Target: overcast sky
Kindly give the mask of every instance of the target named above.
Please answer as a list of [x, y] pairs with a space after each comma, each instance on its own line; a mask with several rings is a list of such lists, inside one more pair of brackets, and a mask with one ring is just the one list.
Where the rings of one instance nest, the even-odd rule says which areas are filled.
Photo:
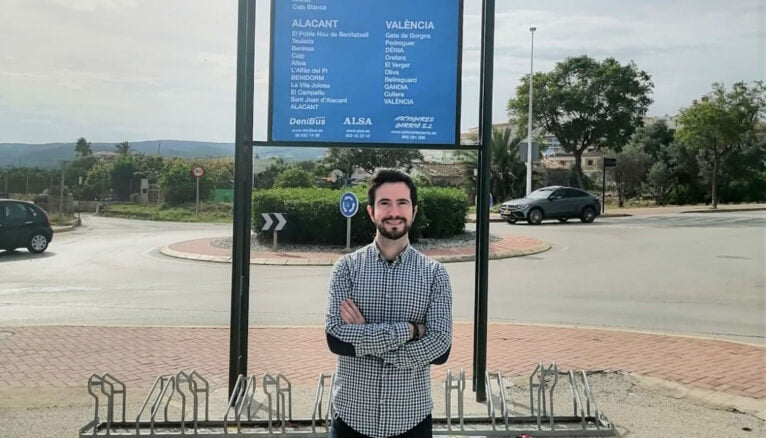
[[[92, 143], [164, 139], [233, 142], [236, 51], [236, 0], [0, 0], [0, 142], [71, 142], [83, 135]], [[764, 80], [766, 65], [766, 0], [678, 0], [674, 1], [552, 0], [497, 0], [493, 120], [506, 121], [505, 106], [523, 75], [530, 71], [530, 25], [536, 25], [534, 71], [548, 71], [563, 58], [585, 54], [595, 58], [614, 57], [622, 63], [632, 61], [650, 74], [655, 85], [650, 115], [674, 114], [710, 89], [711, 83]], [[480, 0], [465, 0], [462, 129], [478, 124]], [[255, 139], [265, 140], [269, 1], [258, 0], [257, 15]]]

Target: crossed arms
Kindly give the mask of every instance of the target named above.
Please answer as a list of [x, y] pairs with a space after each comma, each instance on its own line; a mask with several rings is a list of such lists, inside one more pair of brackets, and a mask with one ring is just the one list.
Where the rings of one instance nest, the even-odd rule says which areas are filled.
[[[451, 348], [451, 332], [452, 328], [451, 307], [451, 291], [447, 272], [440, 264], [435, 268], [431, 288], [431, 297], [425, 317], [424, 325], [407, 322], [394, 322], [368, 323], [351, 298], [352, 279], [348, 260], [344, 259], [334, 267], [330, 283], [330, 295], [326, 317], [326, 337], [329, 348], [334, 354], [356, 357], [367, 356], [378, 357], [385, 363], [404, 369], [412, 369], [421, 368], [430, 364], [442, 364], [446, 362]], [[411, 341], [414, 329], [421, 334], [417, 340]]]

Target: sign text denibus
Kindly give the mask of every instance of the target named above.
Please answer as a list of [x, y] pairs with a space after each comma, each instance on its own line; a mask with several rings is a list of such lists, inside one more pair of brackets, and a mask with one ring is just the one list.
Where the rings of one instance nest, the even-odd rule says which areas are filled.
[[401, 143], [456, 144], [458, 136], [460, 21], [462, 0], [272, 0], [272, 49], [269, 139], [273, 141], [351, 143]]

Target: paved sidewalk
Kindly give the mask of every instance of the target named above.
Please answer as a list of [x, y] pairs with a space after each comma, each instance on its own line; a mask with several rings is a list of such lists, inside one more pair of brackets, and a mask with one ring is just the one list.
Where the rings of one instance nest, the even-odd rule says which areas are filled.
[[[278, 251], [251, 251], [250, 264], [280, 265], [333, 265], [337, 259], [346, 253], [339, 251], [319, 251], [313, 252], [291, 251]], [[218, 238], [201, 239], [174, 243], [161, 249], [162, 253], [172, 257], [204, 261], [227, 263], [231, 262], [231, 249], [220, 248], [212, 245]], [[522, 236], [501, 235], [498, 240], [490, 243], [489, 248], [489, 259], [506, 258], [540, 253], [550, 249], [550, 244], [538, 239]], [[470, 245], [456, 247], [425, 250], [421, 251], [432, 259], [442, 262], [455, 262], [470, 261], [475, 259], [475, 245]]]
[[[488, 324], [488, 370], [511, 375], [528, 375], [539, 361], [556, 361], [560, 370], [619, 371], [662, 380], [715, 404], [766, 417], [766, 348], [732, 342], [686, 337], [606, 330], [507, 324]], [[109, 372], [140, 393], [146, 389], [157, 375], [195, 369], [217, 386], [225, 386], [228, 374], [229, 328], [144, 327], [69, 327], [0, 327], [0, 390], [43, 387], [84, 388], [90, 374]], [[314, 384], [319, 373], [334, 371], [334, 357], [326, 348], [323, 327], [250, 328], [249, 339], [249, 371], [256, 374], [282, 372], [295, 384]], [[432, 378], [443, 381], [447, 369], [464, 369], [471, 375], [473, 324], [456, 322], [451, 356], [446, 365], [433, 367]]]

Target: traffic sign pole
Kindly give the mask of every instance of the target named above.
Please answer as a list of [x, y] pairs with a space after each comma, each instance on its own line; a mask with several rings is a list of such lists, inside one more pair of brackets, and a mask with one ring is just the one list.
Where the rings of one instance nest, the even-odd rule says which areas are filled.
[[342, 194], [340, 198], [339, 205], [340, 211], [343, 216], [347, 218], [346, 237], [346, 251], [350, 251], [351, 227], [351, 218], [357, 213], [359, 205], [358, 197], [352, 192], [349, 191]]
[[349, 216], [347, 219], [347, 225], [346, 230], [347, 234], [346, 245], [345, 251], [350, 251], [350, 247], [351, 229], [351, 219]]
[[275, 229], [273, 232], [273, 244], [272, 249], [275, 250], [277, 249], [278, 245], [278, 231]]
[[194, 166], [191, 171], [192, 176], [196, 179], [196, 193], [195, 214], [198, 215], [199, 213], [199, 191], [200, 179], [204, 176], [205, 172], [204, 168], [200, 166]]

